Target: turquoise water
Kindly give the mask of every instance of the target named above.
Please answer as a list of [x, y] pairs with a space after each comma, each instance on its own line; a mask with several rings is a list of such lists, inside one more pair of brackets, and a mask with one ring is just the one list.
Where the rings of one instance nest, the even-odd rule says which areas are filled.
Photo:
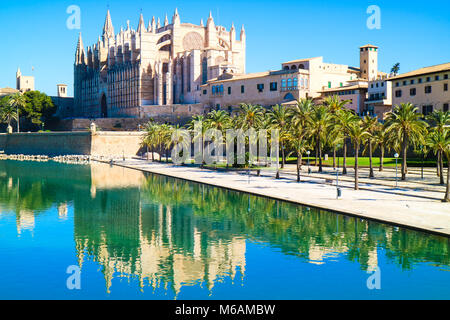
[[[0, 299], [284, 299], [450, 299], [450, 272], [449, 239], [323, 211], [186, 182], [102, 164], [79, 165], [27, 162], [0, 161]], [[68, 290], [67, 281], [73, 275], [66, 272], [70, 266], [78, 267], [81, 272], [79, 278], [80, 290]], [[370, 283], [379, 284], [380, 289], [369, 290], [367, 283], [370, 276]]]

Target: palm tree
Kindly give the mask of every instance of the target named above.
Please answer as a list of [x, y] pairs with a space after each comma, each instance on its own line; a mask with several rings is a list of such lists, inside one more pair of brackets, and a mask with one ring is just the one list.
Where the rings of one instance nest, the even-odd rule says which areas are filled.
[[350, 103], [350, 100], [341, 100], [338, 95], [332, 95], [334, 96], [329, 96], [324, 99], [324, 105], [328, 107], [330, 111], [330, 112], [335, 113], [341, 110], [344, 110], [347, 104]]
[[[201, 167], [203, 167], [205, 163], [204, 158], [204, 137], [208, 128], [208, 123], [205, 118], [204, 116], [200, 115], [196, 116], [193, 116], [191, 120], [188, 124], [187, 127], [190, 132], [191, 132], [193, 143], [198, 145], [198, 150], [194, 150], [200, 153], [195, 155], [194, 154], [194, 159], [197, 159], [197, 157], [201, 156]], [[196, 128], [197, 130], [199, 125], [201, 130], [197, 131], [196, 132]]]
[[392, 74], [397, 75], [399, 73], [400, 67], [400, 63], [396, 63], [391, 69], [391, 73], [394, 73]]
[[332, 125], [332, 115], [327, 107], [323, 106], [317, 106], [313, 111], [311, 115], [310, 124], [311, 135], [314, 139], [316, 147], [316, 154], [318, 154], [319, 160], [319, 172], [323, 172], [322, 161], [322, 144], [327, 132]]
[[17, 126], [17, 132], [20, 132], [20, 108], [24, 108], [26, 105], [26, 101], [25, 96], [21, 93], [19, 92], [10, 96], [9, 103], [12, 107], [16, 108]]
[[[434, 112], [426, 117], [427, 120], [433, 128], [434, 129], [431, 130], [440, 132], [442, 134], [444, 130], [445, 127], [450, 125], [450, 112], [436, 111], [434, 111]], [[443, 170], [443, 155], [441, 151], [438, 151], [437, 156], [437, 175], [438, 177], [439, 175], [441, 184], [444, 184], [444, 177], [440, 176]]]
[[380, 159], [379, 171], [381, 172], [383, 171], [385, 150], [389, 147], [388, 143], [388, 139], [389, 137], [383, 125], [379, 124], [378, 125], [373, 136], [374, 144], [374, 150], [375, 152], [378, 147], [380, 150]]
[[207, 127], [218, 130], [223, 134], [224, 134], [226, 130], [230, 127], [230, 124], [231, 120], [229, 115], [226, 111], [222, 110], [214, 110], [208, 114], [206, 120]]
[[350, 110], [341, 110], [336, 113], [335, 116], [336, 121], [335, 130], [339, 130], [344, 135], [343, 140], [344, 138], [343, 147], [343, 175], [347, 174], [346, 160], [347, 156], [347, 142], [349, 129], [351, 125], [355, 123], [360, 121], [360, 118], [356, 115]]
[[355, 190], [359, 190], [359, 166], [358, 162], [359, 158], [359, 152], [360, 146], [363, 140], [367, 138], [370, 134], [365, 127], [360, 124], [362, 123], [353, 123], [349, 126], [349, 130], [348, 133], [354, 145], [355, 153]]
[[330, 130], [326, 138], [327, 146], [331, 147], [333, 150], [333, 168], [335, 169], [337, 166], [336, 157], [337, 159], [337, 152], [342, 146], [344, 137], [342, 133], [338, 130], [332, 129], [334, 130]]
[[156, 146], [156, 141], [157, 125], [151, 121], [146, 125], [145, 129], [146, 133], [143, 139], [143, 144], [149, 147], [152, 153], [152, 161], [154, 161], [154, 154]]
[[161, 145], [165, 152], [166, 158], [166, 163], [170, 162], [169, 161], [169, 152], [171, 149], [173, 145], [172, 134], [174, 129], [172, 125], [164, 124], [159, 127], [159, 134], [161, 138]]
[[315, 107], [314, 102], [310, 99], [303, 99], [298, 101], [296, 105], [289, 109], [289, 112], [291, 116], [291, 120], [293, 125], [300, 125], [304, 128], [306, 129], [308, 123], [309, 123], [311, 115]]
[[[179, 151], [177, 156], [181, 156], [182, 153], [183, 155], [183, 161], [186, 157], [186, 156], [190, 157], [191, 149], [191, 136], [190, 132], [189, 132], [178, 125], [174, 126], [176, 127], [172, 127], [172, 139], [173, 137], [171, 147], [176, 147], [175, 151]], [[184, 155], [184, 150], [188, 150], [187, 155], [185, 153]], [[172, 156], [172, 162], [175, 163], [174, 159]], [[181, 146], [182, 150], [177, 149]], [[184, 162], [184, 160], [182, 164], [186, 163]]]
[[[227, 142], [225, 142], [226, 136], [226, 130], [230, 128], [231, 126], [231, 120], [230, 116], [226, 111], [222, 110], [214, 110], [208, 114], [205, 123], [206, 121], [206, 126], [210, 129], [218, 130], [222, 135], [222, 141], [219, 142], [222, 144]], [[227, 166], [228, 168], [228, 164], [227, 162]]]
[[289, 146], [293, 149], [296, 154], [297, 158], [297, 181], [300, 182], [301, 180], [302, 156], [303, 154], [307, 152], [310, 147], [307, 140], [304, 135], [304, 129], [300, 127], [293, 126], [289, 132], [287, 136], [287, 142]]
[[8, 129], [11, 128], [11, 122], [13, 121], [17, 121], [17, 114], [15, 109], [10, 103], [9, 105], [9, 100], [5, 99], [1, 99], [0, 102], [0, 118], [3, 123], [7, 123], [8, 127]]
[[426, 144], [434, 151], [436, 155], [440, 154], [439, 161], [438, 169], [439, 167], [440, 184], [442, 185], [445, 183], [444, 178], [443, 169], [444, 165], [443, 163], [443, 159], [445, 155], [447, 145], [449, 137], [447, 137], [448, 133], [448, 130], [438, 131], [440, 130], [433, 130], [426, 136]]
[[365, 129], [370, 135], [367, 136], [367, 140], [366, 141], [368, 149], [369, 155], [369, 160], [370, 170], [369, 177], [372, 178], [374, 177], [373, 162], [372, 155], [373, 157], [373, 151], [374, 135], [377, 129], [378, 125], [378, 121], [377, 117], [372, 117], [368, 115], [367, 115], [362, 119], [362, 124]]
[[275, 105], [267, 114], [269, 126], [271, 129], [275, 129], [279, 130], [280, 145], [281, 149], [282, 159], [282, 163], [281, 168], [284, 168], [286, 161], [286, 155], [285, 151], [286, 145], [285, 145], [287, 138], [287, 134], [290, 117], [290, 113], [286, 107], [282, 105]]
[[427, 124], [421, 120], [421, 115], [417, 112], [418, 110], [415, 106], [410, 103], [402, 103], [399, 105], [395, 106], [393, 112], [389, 112], [387, 116], [386, 125], [388, 133], [391, 135], [394, 142], [394, 145], [398, 143], [401, 148], [402, 156], [402, 181], [406, 180], [407, 166], [407, 153], [409, 145], [417, 145], [424, 142], [424, 136], [426, 132]]
[[[443, 155], [442, 156], [447, 158], [448, 165], [447, 174], [447, 182], [445, 196], [442, 202], [450, 202], [450, 131], [448, 128], [444, 128], [442, 131], [436, 130], [431, 131], [427, 138], [427, 145], [431, 147], [436, 153], [439, 152]], [[443, 162], [440, 169], [440, 173], [441, 177], [443, 176]]]
[[264, 122], [264, 110], [261, 106], [257, 105], [245, 104], [241, 104], [239, 115], [236, 119], [236, 124], [239, 129], [248, 130], [251, 128], [258, 130]]

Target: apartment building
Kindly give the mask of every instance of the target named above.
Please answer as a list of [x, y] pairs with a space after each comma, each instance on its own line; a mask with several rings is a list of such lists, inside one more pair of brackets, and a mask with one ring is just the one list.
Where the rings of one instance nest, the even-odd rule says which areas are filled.
[[438, 65], [432, 66], [419, 69], [393, 77], [387, 80], [392, 83], [392, 103], [394, 106], [403, 103], [411, 103], [418, 107], [421, 113], [427, 115], [436, 110], [449, 111], [450, 99], [450, 93], [449, 88], [450, 62]]

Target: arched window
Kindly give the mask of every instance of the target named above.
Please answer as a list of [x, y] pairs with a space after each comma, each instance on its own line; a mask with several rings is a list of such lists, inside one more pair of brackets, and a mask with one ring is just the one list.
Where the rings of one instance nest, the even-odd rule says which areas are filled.
[[284, 69], [285, 70], [289, 70], [289, 66], [285, 66]]
[[302, 89], [304, 86], [304, 79], [302, 79], [300, 81]]
[[224, 86], [222, 85], [220, 85], [220, 93], [223, 93], [224, 91]]
[[282, 79], [282, 88], [286, 88], [286, 79]]
[[292, 65], [291, 68], [291, 70], [296, 70], [297, 69], [296, 65]]
[[294, 78], [293, 83], [293, 87], [296, 88], [298, 87], [298, 78]]
[[299, 69], [305, 69], [305, 66], [302, 64], [300, 64]]
[[308, 79], [305, 79], [305, 88], [308, 88]]
[[290, 101], [295, 99], [293, 95], [290, 93], [289, 93], [285, 95], [284, 98], [285, 101]]

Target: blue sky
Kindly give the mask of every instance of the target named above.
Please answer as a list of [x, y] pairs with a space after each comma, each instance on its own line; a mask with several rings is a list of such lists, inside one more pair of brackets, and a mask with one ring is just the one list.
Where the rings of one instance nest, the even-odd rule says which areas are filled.
[[[15, 73], [19, 65], [24, 75], [33, 74], [36, 78], [36, 89], [51, 95], [56, 94], [56, 83], [65, 83], [69, 85], [69, 94], [73, 93], [73, 64], [78, 32], [82, 32], [85, 46], [93, 44], [101, 33], [108, 4], [110, 9], [114, 26], [117, 31], [129, 19], [132, 26], [136, 29], [141, 8], [147, 22], [153, 15], [163, 20], [167, 11], [170, 21], [174, 10], [178, 8], [182, 22], [199, 23], [201, 18], [206, 22], [210, 9], [216, 22], [229, 28], [234, 21], [239, 33], [241, 24], [245, 24], [247, 35], [247, 72], [254, 72], [277, 69], [283, 61], [324, 55], [325, 62], [345, 64], [359, 66], [359, 46], [369, 43], [380, 46], [379, 58], [380, 70], [388, 72], [394, 63], [401, 62], [401, 73], [425, 66], [450, 62], [450, 0], [414, 0], [380, 1], [373, 0], [307, 1], [300, 0], [270, 1], [243, 1], [231, 0], [218, 2], [197, 0], [173, 1], [136, 0], [132, 1], [93, 1], [77, 0], [63, 1], [1, 0], [0, 5], [0, 25], [2, 32], [2, 49], [0, 53], [0, 87], [15, 87]], [[69, 15], [65, 10], [71, 5], [78, 5], [81, 9], [81, 30], [70, 30], [65, 26]], [[369, 5], [378, 5], [381, 10], [381, 30], [369, 30], [365, 24], [369, 16], [366, 12]]]

